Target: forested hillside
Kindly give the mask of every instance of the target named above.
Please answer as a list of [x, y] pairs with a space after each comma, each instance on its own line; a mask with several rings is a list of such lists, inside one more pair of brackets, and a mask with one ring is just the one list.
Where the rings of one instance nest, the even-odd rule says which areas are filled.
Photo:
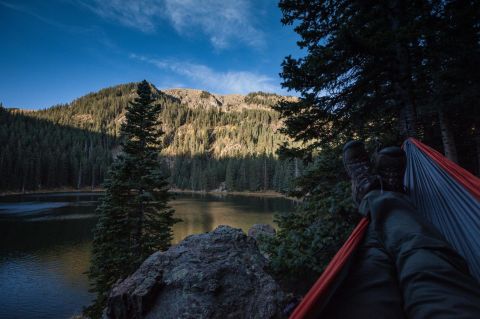
[[[275, 154], [280, 144], [287, 142], [287, 138], [276, 131], [281, 125], [278, 113], [272, 110], [271, 106], [286, 98], [273, 94], [257, 92], [246, 95], [218, 95], [198, 90], [174, 89], [163, 92], [154, 89], [156, 102], [163, 106], [161, 115], [162, 127], [165, 133], [163, 141], [163, 157], [173, 188], [200, 190], [225, 189], [232, 191], [283, 190], [289, 187], [294, 176], [299, 175], [302, 168], [301, 162], [293, 160], [279, 161]], [[28, 111], [0, 108], [0, 190], [7, 191], [33, 190], [66, 187], [82, 188], [99, 186], [103, 180], [113, 157], [120, 151], [118, 134], [128, 102], [133, 98], [136, 84], [131, 83], [104, 89], [82, 97], [66, 105], [59, 105], [39, 111]]]

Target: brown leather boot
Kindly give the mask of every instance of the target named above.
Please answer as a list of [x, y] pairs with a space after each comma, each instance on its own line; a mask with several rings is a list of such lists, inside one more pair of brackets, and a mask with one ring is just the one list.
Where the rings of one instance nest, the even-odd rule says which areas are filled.
[[354, 203], [358, 206], [363, 198], [369, 191], [380, 188], [379, 178], [371, 173], [370, 161], [363, 142], [359, 141], [349, 141], [343, 148], [343, 162], [348, 175], [351, 179], [352, 185], [352, 196]]
[[404, 178], [407, 161], [405, 152], [399, 147], [394, 146], [383, 148], [383, 149], [376, 153], [374, 161], [375, 165], [374, 165], [376, 174], [380, 177], [381, 187], [384, 190], [405, 193]]

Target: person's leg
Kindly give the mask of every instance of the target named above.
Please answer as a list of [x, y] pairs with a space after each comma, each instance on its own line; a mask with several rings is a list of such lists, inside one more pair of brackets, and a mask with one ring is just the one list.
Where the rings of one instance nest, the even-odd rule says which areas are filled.
[[319, 318], [338, 319], [404, 319], [406, 318], [403, 308], [403, 298], [398, 285], [395, 268], [388, 254], [380, 243], [377, 237], [372, 224], [370, 224], [361, 245], [356, 251], [352, 261], [345, 270], [347, 273], [336, 290], [332, 298]]
[[[470, 274], [463, 258], [452, 248], [435, 228], [420, 216], [403, 192], [403, 179], [406, 162], [405, 152], [397, 147], [388, 147], [377, 153], [375, 160], [375, 175], [369, 166], [368, 157], [362, 142], [355, 141], [347, 143], [344, 149], [344, 159], [345, 167], [352, 181], [352, 192], [354, 202], [359, 205], [359, 213], [370, 218], [370, 225], [364, 243], [365, 247], [361, 247], [356, 262], [360, 269], [367, 267], [369, 256], [361, 253], [364, 249], [369, 247], [370, 238], [374, 238], [377, 245], [376, 251], [384, 253], [389, 262], [380, 264], [374, 260], [378, 271], [383, 273], [375, 276], [385, 277], [385, 272], [389, 274], [395, 273], [396, 288], [403, 298], [403, 308], [408, 318], [480, 318], [480, 286]], [[372, 293], [378, 296], [382, 294], [382, 289], [376, 288]], [[370, 294], [364, 289], [360, 289], [359, 294]], [[352, 282], [358, 287], [362, 287], [361, 283]], [[394, 269], [383, 269], [385, 265]], [[355, 290], [346, 284], [346, 288]], [[383, 283], [392, 287], [390, 283]], [[365, 277], [365, 281], [371, 280]]]
[[467, 265], [461, 256], [451, 247], [437, 230], [420, 216], [404, 194], [393, 192], [384, 192], [377, 190], [368, 193], [363, 199], [359, 208], [360, 213], [370, 218], [372, 230], [395, 266], [398, 283], [403, 298], [405, 314], [410, 318], [480, 318], [480, 286], [469, 273]]
[[[401, 319], [406, 318], [403, 309], [403, 299], [399, 288], [394, 264], [389, 255], [377, 237], [373, 224], [370, 224], [362, 243], [346, 267], [342, 271], [334, 290], [333, 296], [319, 318], [366, 319], [374, 318], [379, 319]], [[379, 179], [371, 173], [370, 161], [362, 143], [356, 141], [346, 144], [344, 150], [344, 163], [348, 173], [352, 180], [352, 197], [355, 203], [359, 204], [367, 192], [380, 187]]]

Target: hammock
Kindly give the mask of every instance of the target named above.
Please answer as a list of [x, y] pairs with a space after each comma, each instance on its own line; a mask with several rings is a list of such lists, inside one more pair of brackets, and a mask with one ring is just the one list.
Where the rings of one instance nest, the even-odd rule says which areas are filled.
[[414, 139], [409, 139], [404, 144], [404, 148], [407, 154], [407, 168], [405, 176], [405, 185], [409, 191], [409, 195], [417, 210], [421, 214], [435, 226], [444, 235], [446, 239], [465, 259], [473, 276], [480, 282], [480, 242], [478, 237], [480, 233], [480, 179], [444, 157], [436, 151]]
[[[404, 142], [403, 147], [407, 155], [407, 167], [405, 177], [405, 184], [412, 202], [416, 205], [417, 211], [433, 224], [445, 237], [448, 242], [465, 258], [473, 276], [480, 281], [480, 242], [477, 237], [480, 233], [480, 179], [444, 157], [436, 151], [415, 139], [411, 138]], [[320, 277], [291, 314], [290, 319], [302, 319], [311, 317], [320, 305], [328, 302], [330, 289], [333, 285], [352, 254], [360, 243], [370, 221], [366, 218], [362, 218], [347, 240], [334, 257]]]

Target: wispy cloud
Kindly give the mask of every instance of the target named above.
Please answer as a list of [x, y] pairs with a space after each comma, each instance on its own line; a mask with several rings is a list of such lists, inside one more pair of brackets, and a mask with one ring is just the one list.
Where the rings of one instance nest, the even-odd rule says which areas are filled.
[[9, 9], [17, 11], [31, 16], [49, 25], [59, 28], [64, 29], [70, 32], [79, 33], [84, 33], [92, 31], [92, 28], [88, 28], [84, 27], [65, 24], [49, 18], [37, 13], [32, 9], [26, 6], [14, 3], [7, 2], [3, 1], [0, 1], [0, 6], [3, 6]]
[[122, 0], [77, 0], [83, 5], [102, 17], [129, 27], [135, 28], [144, 32], [155, 32], [162, 21], [168, 21], [179, 34], [189, 36], [193, 35], [200, 31], [205, 34], [216, 49], [224, 49], [230, 47], [233, 43], [238, 42], [257, 48], [263, 47], [265, 38], [264, 33], [254, 26], [255, 19], [251, 5], [250, 0], [138, 0], [134, 1]]
[[90, 26], [86, 27], [82, 26], [68, 24], [52, 19], [48, 17], [43, 14], [38, 13], [32, 8], [23, 5], [2, 1], [0, 0], [0, 6], [3, 6], [9, 9], [29, 15], [46, 24], [71, 33], [74, 34], [80, 34], [89, 36], [94, 35], [90, 38], [103, 45], [112, 49], [117, 49], [116, 44], [109, 38], [104, 30], [97, 26]]
[[162, 8], [161, 1], [155, 0], [138, 0], [134, 1], [124, 0], [78, 0], [77, 2], [95, 13], [101, 17], [114, 21], [126, 26], [138, 29], [144, 32], [153, 32], [156, 28], [157, 23], [162, 13]]
[[234, 41], [238, 40], [253, 47], [260, 47], [264, 45], [264, 34], [253, 26], [252, 21], [255, 20], [249, 1], [245, 0], [165, 0], [166, 9], [166, 13], [175, 28], [179, 33], [192, 32], [198, 28], [208, 35], [212, 44], [217, 48], [221, 49], [229, 46]]
[[268, 76], [247, 71], [232, 71], [222, 72], [216, 71], [205, 65], [187, 62], [171, 60], [152, 59], [148, 57], [131, 54], [131, 58], [151, 64], [162, 70], [167, 70], [186, 78], [192, 82], [200, 88], [208, 90], [217, 93], [231, 93], [246, 94], [250, 92], [257, 91], [273, 92], [280, 93], [280, 87], [275, 83], [275, 79]]

